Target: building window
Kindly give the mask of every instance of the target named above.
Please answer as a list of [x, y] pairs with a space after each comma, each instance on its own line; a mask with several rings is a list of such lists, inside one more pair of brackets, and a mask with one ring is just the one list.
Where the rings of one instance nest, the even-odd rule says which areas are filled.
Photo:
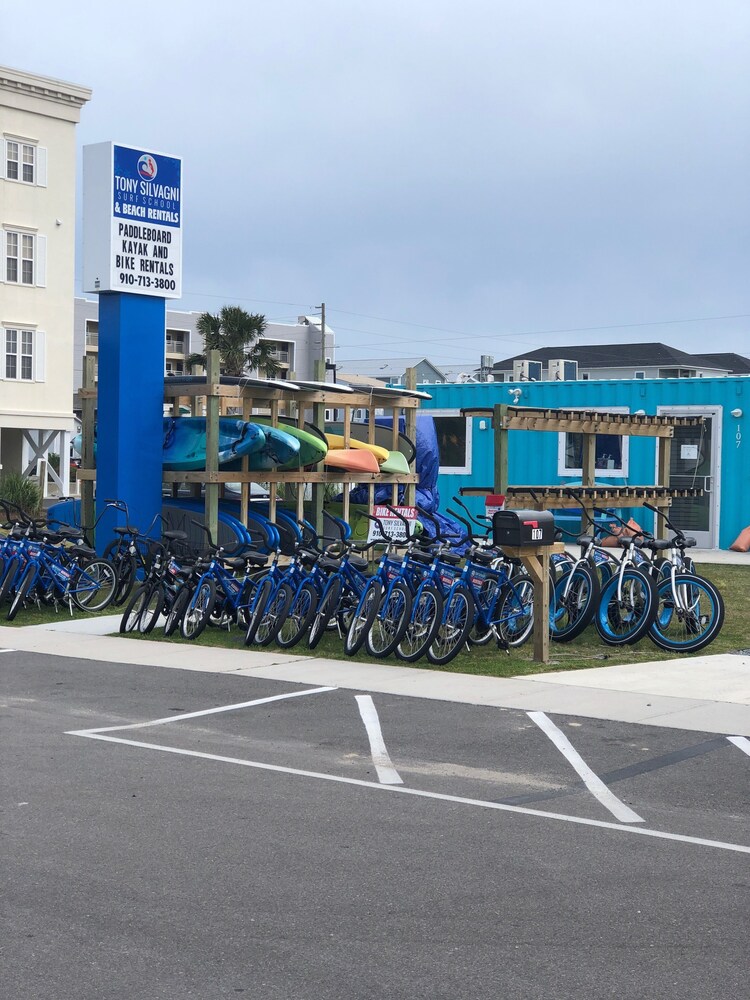
[[580, 376], [581, 380], [589, 380], [589, 373], [581, 373]]
[[34, 264], [35, 238], [30, 234], [6, 231], [6, 273], [5, 278], [7, 282], [34, 285]]
[[645, 371], [635, 371], [634, 374], [635, 379], [639, 380], [643, 380], [646, 376]]
[[[597, 434], [595, 440], [595, 478], [627, 478], [629, 469], [629, 438], [623, 435]], [[565, 432], [559, 434], [558, 457], [558, 475], [564, 477], [576, 476], [583, 477], [583, 433]], [[627, 413], [629, 409], [620, 407], [598, 410], [602, 413]]]
[[472, 429], [470, 419], [449, 411], [429, 411], [434, 420], [438, 443], [440, 470], [440, 474], [467, 474], [471, 472], [472, 447]]
[[85, 329], [86, 329], [85, 336], [86, 347], [98, 348], [98, 341], [99, 325], [97, 320], [86, 320]]
[[167, 329], [166, 334], [166, 353], [170, 354], [187, 355], [186, 346], [188, 340], [188, 335], [186, 332], [173, 329]]
[[171, 360], [166, 360], [165, 365], [165, 370], [166, 374], [177, 375], [181, 375], [185, 373], [184, 362]]
[[32, 381], [34, 377], [34, 331], [6, 328], [5, 333], [5, 379], [16, 380]]
[[10, 180], [19, 180], [27, 183], [34, 184], [36, 179], [36, 149], [34, 145], [12, 140], [6, 140], [6, 166], [5, 177]]

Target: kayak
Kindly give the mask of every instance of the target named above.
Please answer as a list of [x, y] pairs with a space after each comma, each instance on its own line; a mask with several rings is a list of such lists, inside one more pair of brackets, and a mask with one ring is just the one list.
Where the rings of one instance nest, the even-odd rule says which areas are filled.
[[345, 440], [344, 436], [339, 434], [326, 432], [326, 438], [329, 449], [338, 450], [348, 448], [356, 450], [365, 450], [371, 452], [375, 457], [380, 465], [387, 460], [390, 454], [389, 450], [378, 445], [359, 440], [350, 436], [349, 445], [345, 444]]
[[[373, 428], [374, 432], [373, 443], [378, 446], [389, 451], [394, 450], [392, 426], [377, 424]], [[407, 462], [413, 461], [415, 457], [415, 446], [411, 439], [400, 431], [397, 437], [396, 449], [406, 456]], [[352, 421], [350, 425], [350, 438], [366, 442], [370, 442], [370, 430], [368, 422]], [[339, 421], [325, 424], [326, 434], [332, 434], [343, 435], [343, 422]]]
[[[174, 418], [168, 417], [163, 420], [162, 456], [164, 469], [174, 471], [204, 470], [206, 462], [206, 419], [199, 417], [186, 417]], [[264, 431], [257, 424], [231, 418], [220, 418], [219, 423], [219, 465], [223, 465], [246, 454], [250, 455], [263, 448], [266, 438]]]
[[346, 449], [334, 449], [329, 451], [324, 460], [327, 466], [341, 469], [350, 472], [379, 473], [380, 467], [376, 458], [372, 453], [366, 450]]
[[[324, 439], [318, 435], [294, 425], [282, 422], [278, 424], [278, 430], [295, 439], [298, 444], [297, 452], [285, 461], [278, 464], [280, 468], [289, 470], [317, 464], [323, 459], [328, 447]], [[270, 418], [261, 417], [256, 419], [267, 433], [274, 431], [270, 423]]]
[[399, 451], [390, 452], [389, 457], [386, 461], [381, 464], [380, 468], [380, 472], [386, 474], [407, 474], [411, 472], [410, 468], [405, 456]]

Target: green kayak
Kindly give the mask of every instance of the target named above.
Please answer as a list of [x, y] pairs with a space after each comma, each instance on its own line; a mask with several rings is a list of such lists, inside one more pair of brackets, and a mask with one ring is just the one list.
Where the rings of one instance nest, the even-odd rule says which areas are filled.
[[[280, 470], [290, 470], [316, 464], [323, 460], [328, 451], [326, 442], [319, 436], [290, 424], [280, 422], [277, 426], [282, 431], [298, 440], [300, 445], [299, 453], [290, 461], [283, 465], [278, 466]], [[253, 416], [253, 422], [263, 425], [270, 425], [270, 418]]]

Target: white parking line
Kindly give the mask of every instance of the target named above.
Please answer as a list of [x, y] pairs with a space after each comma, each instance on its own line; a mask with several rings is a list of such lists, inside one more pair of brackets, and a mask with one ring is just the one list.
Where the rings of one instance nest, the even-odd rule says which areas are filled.
[[526, 712], [532, 721], [540, 727], [577, 772], [590, 792], [619, 820], [624, 823], [639, 823], [645, 820], [615, 796], [604, 782], [592, 771], [559, 728], [542, 712]]
[[727, 739], [750, 757], [750, 740], [745, 737], [739, 736], [728, 736]]
[[392, 763], [386, 748], [382, 734], [379, 718], [372, 697], [368, 695], [356, 695], [356, 699], [362, 719], [366, 729], [370, 745], [371, 755], [380, 783], [385, 784], [403, 784], [402, 780]]
[[166, 717], [154, 720], [132, 724], [76, 731], [72, 731], [67, 734], [85, 736], [101, 733], [137, 729], [166, 724], [209, 715], [231, 711], [282, 700], [336, 690], [334, 687], [319, 687], [317, 688], [289, 692], [282, 694], [224, 706]]
[[746, 846], [654, 830], [643, 827], [633, 826], [554, 813], [490, 801], [465, 798], [411, 788], [403, 785], [388, 785], [364, 780], [223, 756], [104, 735], [99, 732], [90, 730], [66, 733], [86, 738], [178, 755], [243, 766], [276, 773], [280, 773], [412, 796], [547, 819], [652, 838], [742, 853], [750, 855], [750, 846]]

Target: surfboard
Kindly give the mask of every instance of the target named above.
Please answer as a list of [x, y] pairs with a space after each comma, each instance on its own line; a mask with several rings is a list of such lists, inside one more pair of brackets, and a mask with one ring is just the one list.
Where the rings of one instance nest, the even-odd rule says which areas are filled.
[[370, 451], [374, 456], [380, 465], [389, 458], [390, 453], [387, 449], [374, 444], [359, 440], [350, 436], [350, 441], [348, 445], [345, 444], [345, 439], [343, 435], [326, 432], [326, 439], [328, 444], [329, 450], [338, 450], [347, 448]]

